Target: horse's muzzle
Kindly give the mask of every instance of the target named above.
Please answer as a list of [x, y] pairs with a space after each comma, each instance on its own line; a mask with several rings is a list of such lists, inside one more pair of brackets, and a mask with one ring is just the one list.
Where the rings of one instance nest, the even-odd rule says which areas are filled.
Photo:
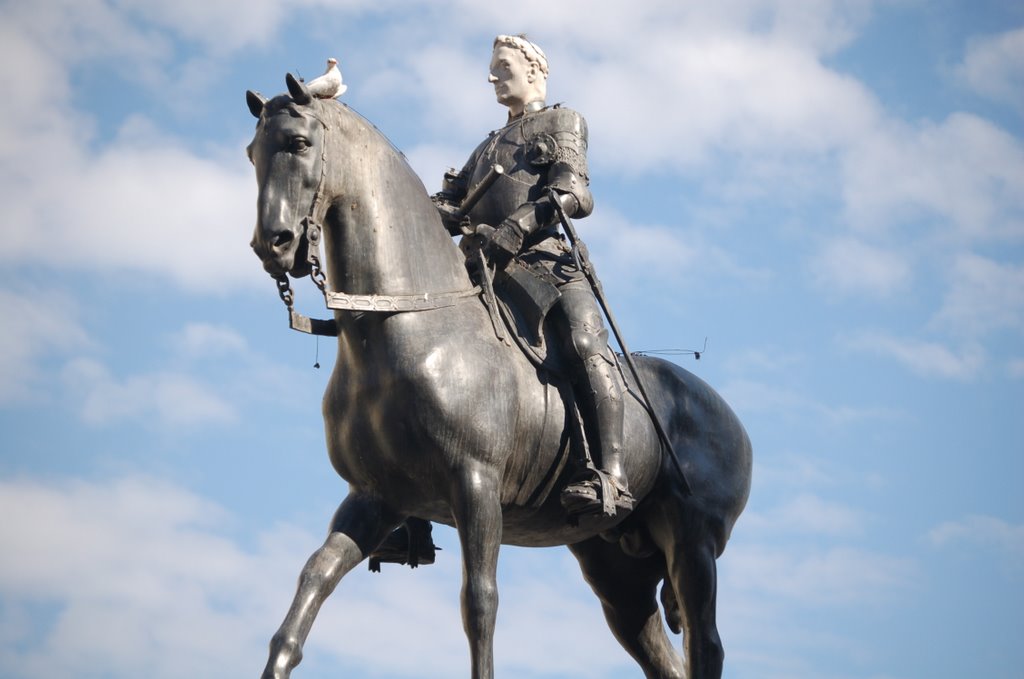
[[254, 251], [261, 261], [265, 270], [272, 275], [279, 275], [290, 272], [294, 267], [299, 240], [296, 233], [288, 228], [268, 233], [261, 233], [257, 232], [250, 244]]

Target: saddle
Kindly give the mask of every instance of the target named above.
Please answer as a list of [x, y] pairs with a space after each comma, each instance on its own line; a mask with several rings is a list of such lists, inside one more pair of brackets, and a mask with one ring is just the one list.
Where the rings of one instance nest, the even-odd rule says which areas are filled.
[[548, 350], [553, 345], [545, 337], [545, 319], [561, 295], [555, 284], [545, 278], [543, 271], [529, 268], [514, 258], [501, 268], [492, 268], [475, 237], [464, 238], [460, 246], [466, 256], [467, 266], [471, 276], [482, 288], [482, 300], [490, 315], [496, 338], [507, 344], [515, 343], [533, 364], [559, 376], [567, 376], [568, 372], [556, 350]]

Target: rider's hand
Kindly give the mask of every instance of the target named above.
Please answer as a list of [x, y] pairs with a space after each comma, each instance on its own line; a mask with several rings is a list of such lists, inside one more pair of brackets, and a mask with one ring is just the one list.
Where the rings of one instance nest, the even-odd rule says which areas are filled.
[[516, 223], [506, 221], [496, 228], [483, 224], [479, 225], [476, 230], [477, 234], [482, 237], [485, 254], [501, 269], [519, 252], [522, 247], [524, 236], [522, 231]]
[[462, 222], [465, 218], [460, 216], [456, 205], [450, 202], [447, 195], [442, 192], [433, 195], [431, 198], [440, 215], [445, 228], [454, 236], [463, 234], [462, 228]]

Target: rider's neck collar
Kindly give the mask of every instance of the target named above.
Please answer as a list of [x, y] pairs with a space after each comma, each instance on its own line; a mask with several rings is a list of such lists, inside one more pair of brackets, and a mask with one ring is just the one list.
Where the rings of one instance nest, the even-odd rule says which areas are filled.
[[537, 112], [545, 108], [546, 104], [543, 99], [539, 99], [530, 102], [525, 105], [522, 113], [516, 116], [509, 115], [509, 123], [520, 118], [524, 115]]

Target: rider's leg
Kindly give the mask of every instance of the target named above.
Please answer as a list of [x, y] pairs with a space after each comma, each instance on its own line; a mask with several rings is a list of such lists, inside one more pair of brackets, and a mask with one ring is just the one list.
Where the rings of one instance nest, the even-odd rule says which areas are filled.
[[612, 361], [609, 351], [606, 346], [602, 353], [588, 357], [585, 361], [586, 380], [589, 391], [588, 397], [592, 398], [598, 436], [600, 441], [598, 454], [600, 468], [607, 473], [619, 484], [622, 490], [626, 488], [626, 478], [622, 463], [624, 414], [623, 391], [617, 368]]
[[[574, 390], [588, 429], [593, 433], [588, 439], [597, 466], [610, 477], [617, 488], [620, 501], [616, 503], [622, 508], [631, 508], [632, 503], [622, 462], [624, 414], [623, 396], [625, 387], [608, 345], [608, 336], [596, 299], [586, 284], [573, 283], [562, 287], [556, 315], [573, 369]], [[599, 498], [596, 506], [584, 507], [581, 511], [591, 511], [600, 507]], [[581, 489], [568, 488], [570, 496]]]

